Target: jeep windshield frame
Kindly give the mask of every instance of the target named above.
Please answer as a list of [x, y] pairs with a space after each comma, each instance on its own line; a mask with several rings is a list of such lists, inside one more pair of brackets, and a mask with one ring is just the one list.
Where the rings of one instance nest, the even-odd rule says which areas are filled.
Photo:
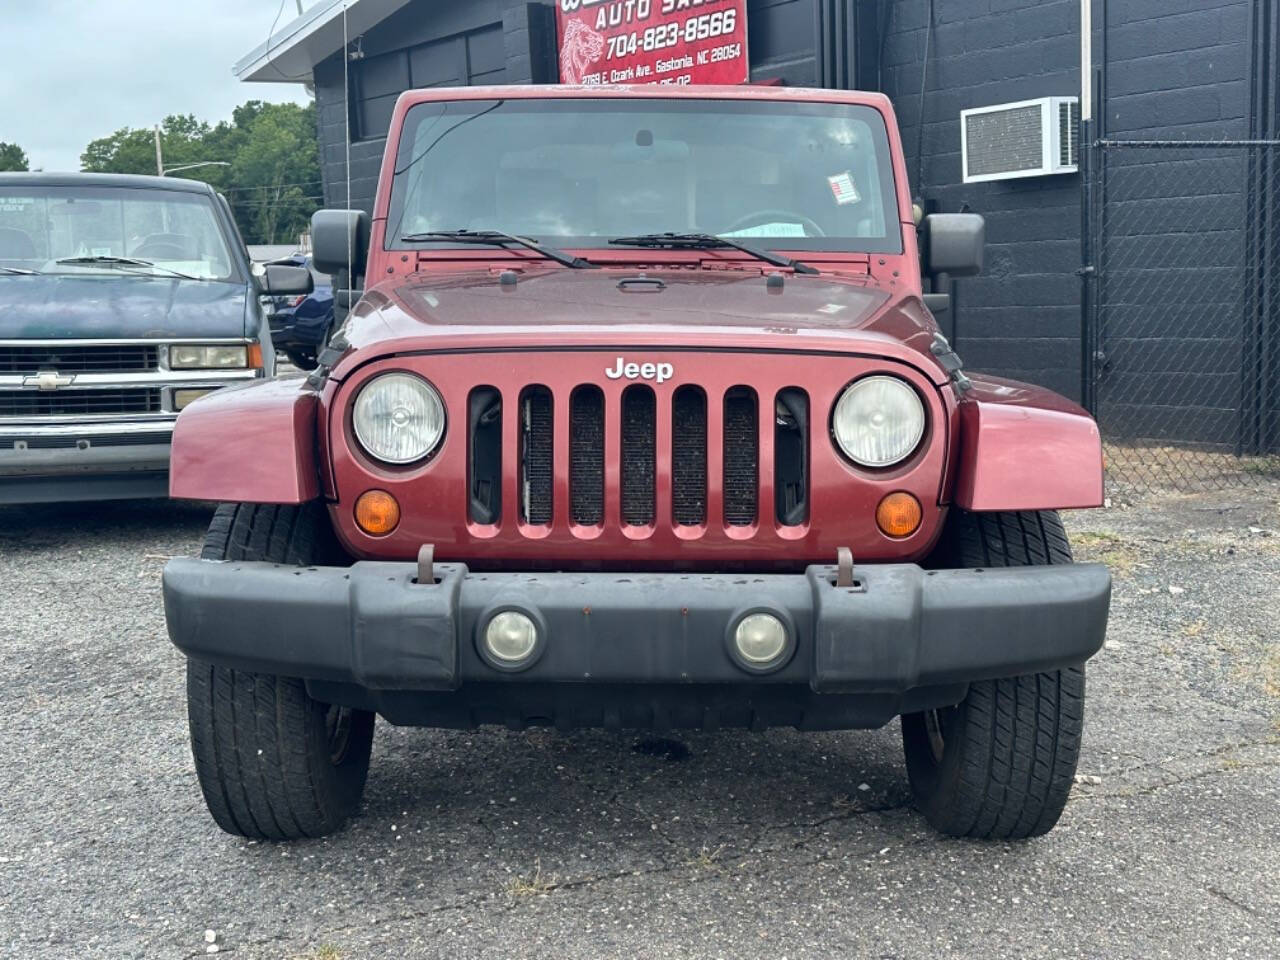
[[654, 96], [622, 98], [554, 97], [437, 100], [410, 105], [401, 126], [388, 204], [384, 250], [440, 250], [448, 244], [410, 242], [405, 236], [482, 227], [503, 230], [563, 249], [620, 251], [613, 238], [652, 233], [707, 233], [742, 242], [760, 250], [901, 255], [904, 251], [892, 150], [884, 114], [867, 104]]

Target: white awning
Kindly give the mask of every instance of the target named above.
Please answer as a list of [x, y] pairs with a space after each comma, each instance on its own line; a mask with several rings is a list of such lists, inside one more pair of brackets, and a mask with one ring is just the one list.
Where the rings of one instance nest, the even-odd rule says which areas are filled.
[[234, 65], [233, 71], [240, 81], [255, 82], [305, 83], [312, 81], [312, 68], [318, 63], [341, 49], [343, 45], [343, 13], [346, 8], [347, 35], [350, 42], [408, 4], [411, 0], [320, 0], [294, 20], [279, 27], [271, 37]]

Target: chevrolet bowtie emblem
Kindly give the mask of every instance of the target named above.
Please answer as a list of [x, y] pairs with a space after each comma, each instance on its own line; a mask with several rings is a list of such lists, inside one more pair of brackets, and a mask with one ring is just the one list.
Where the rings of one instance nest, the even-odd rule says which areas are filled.
[[64, 376], [55, 371], [43, 371], [35, 376], [27, 377], [23, 382], [25, 387], [36, 387], [42, 391], [53, 391], [73, 384], [75, 380], [75, 375]]

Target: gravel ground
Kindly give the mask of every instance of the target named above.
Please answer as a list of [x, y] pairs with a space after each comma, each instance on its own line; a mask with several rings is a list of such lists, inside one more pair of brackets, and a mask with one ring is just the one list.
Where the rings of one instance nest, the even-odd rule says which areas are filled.
[[911, 808], [896, 725], [874, 733], [802, 735], [793, 732], [696, 734], [658, 741], [596, 733], [445, 733], [380, 727], [364, 810], [348, 830], [329, 840], [284, 846], [246, 843], [219, 833], [203, 810], [187, 746], [181, 658], [165, 639], [159, 576], [164, 557], [195, 552], [209, 511], [165, 503], [0, 510], [0, 620], [4, 636], [0, 696], [9, 706], [0, 741], [0, 950], [6, 958], [204, 957], [206, 929], [215, 931], [220, 952], [238, 957], [337, 960], [431, 957], [677, 958], [980, 957], [1275, 957], [1280, 937], [1280, 486], [1229, 495], [1182, 497], [1070, 517], [1080, 557], [1107, 561], [1117, 576], [1110, 641], [1092, 668], [1082, 773], [1098, 781], [1079, 785], [1056, 832], [1026, 844], [978, 844], [940, 839]]

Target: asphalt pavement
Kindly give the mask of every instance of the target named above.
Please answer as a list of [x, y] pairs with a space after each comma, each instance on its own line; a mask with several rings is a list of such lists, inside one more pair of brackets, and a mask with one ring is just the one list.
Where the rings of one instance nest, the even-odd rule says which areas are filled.
[[1105, 559], [1117, 575], [1110, 640], [1090, 669], [1082, 776], [1059, 827], [1045, 839], [1015, 844], [958, 842], [937, 837], [911, 807], [896, 724], [874, 733], [723, 732], [655, 738], [594, 732], [441, 732], [379, 727], [365, 804], [347, 831], [322, 841], [283, 845], [249, 843], [219, 833], [203, 809], [188, 748], [181, 657], [165, 639], [159, 575], [166, 557], [195, 553], [210, 513], [201, 507], [160, 502], [0, 509], [0, 703], [0, 956], [19, 958], [186, 958], [216, 952], [240, 958], [359, 960], [423, 958], [909, 958], [923, 957], [1272, 958], [1280, 950], [1280, 486], [1179, 497], [1070, 517], [1080, 559]]

